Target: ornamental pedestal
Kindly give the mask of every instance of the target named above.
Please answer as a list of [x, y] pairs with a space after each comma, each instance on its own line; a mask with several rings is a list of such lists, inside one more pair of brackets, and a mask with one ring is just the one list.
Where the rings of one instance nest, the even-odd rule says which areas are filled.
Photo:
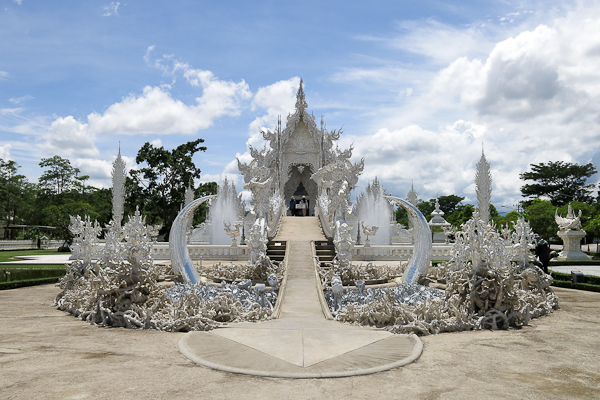
[[582, 230], [562, 230], [557, 232], [557, 234], [563, 241], [563, 250], [560, 254], [557, 260], [588, 260], [591, 258], [581, 251], [581, 239], [586, 236], [586, 232]]

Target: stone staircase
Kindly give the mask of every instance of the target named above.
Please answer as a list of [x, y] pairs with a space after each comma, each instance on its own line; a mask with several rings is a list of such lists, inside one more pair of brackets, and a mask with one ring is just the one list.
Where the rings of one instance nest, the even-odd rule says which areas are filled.
[[331, 240], [326, 240], [324, 241], [320, 240], [315, 242], [315, 246], [316, 254], [321, 264], [321, 267], [325, 267], [324, 263], [332, 263], [335, 256], [336, 255], [335, 250], [335, 246]]
[[270, 260], [275, 261], [282, 262], [284, 259], [287, 245], [287, 241], [280, 241], [270, 240], [267, 245], [267, 255]]

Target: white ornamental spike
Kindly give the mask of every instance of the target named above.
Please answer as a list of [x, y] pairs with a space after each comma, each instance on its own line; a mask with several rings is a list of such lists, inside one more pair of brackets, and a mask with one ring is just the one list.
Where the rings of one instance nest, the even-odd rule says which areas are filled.
[[115, 225], [120, 226], [123, 217], [124, 209], [124, 189], [126, 173], [125, 169], [126, 165], [121, 157], [120, 148], [119, 149], [118, 155], [113, 163], [112, 176], [112, 206], [113, 221], [115, 221]]
[[484, 154], [483, 149], [481, 158], [477, 164], [475, 180], [479, 214], [482, 221], [489, 222], [490, 214], [490, 207], [492, 187], [492, 179], [490, 171], [490, 165], [487, 161]]

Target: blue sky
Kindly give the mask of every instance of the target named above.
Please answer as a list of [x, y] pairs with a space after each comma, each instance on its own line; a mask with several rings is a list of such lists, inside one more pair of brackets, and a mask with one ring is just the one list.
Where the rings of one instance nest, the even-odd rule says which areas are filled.
[[316, 2], [82, 1], [0, 0], [0, 158], [15, 160], [31, 181], [38, 180], [40, 159], [57, 154], [70, 159], [97, 186], [110, 186], [110, 170], [120, 142], [128, 167], [135, 167], [135, 153], [147, 140], [171, 148], [201, 136], [209, 150], [194, 157], [206, 180], [220, 180], [227, 175], [239, 184], [235, 158], [248, 159], [246, 145], [262, 146], [258, 127], [272, 128], [278, 117], [293, 110], [295, 90], [303, 77], [309, 110], [325, 120], [329, 130], [343, 127], [342, 146], [354, 143], [356, 160], [364, 156], [366, 165], [360, 186], [377, 176], [390, 193], [404, 197], [412, 183], [422, 199], [457, 193], [474, 202], [473, 178], [483, 143], [494, 181], [492, 202], [511, 208], [520, 198], [520, 174], [532, 163], [558, 161], [600, 164], [600, 29], [600, 6], [592, 1], [424, 1]]

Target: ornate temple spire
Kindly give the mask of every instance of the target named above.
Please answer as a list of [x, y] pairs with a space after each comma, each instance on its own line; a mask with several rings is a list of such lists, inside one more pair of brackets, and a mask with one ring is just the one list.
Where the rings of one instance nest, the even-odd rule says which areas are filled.
[[482, 156], [477, 164], [475, 180], [478, 205], [480, 219], [487, 222], [490, 216], [489, 210], [491, 199], [492, 183], [492, 179], [490, 171], [490, 165], [487, 161], [484, 154], [483, 147], [482, 150]]
[[307, 108], [307, 104], [305, 98], [303, 87], [303, 79], [301, 79], [299, 87], [297, 94], [297, 98], [295, 107], [297, 111], [304, 112]]
[[408, 192], [407, 197], [407, 201], [411, 204], [416, 207], [418, 202], [418, 195], [414, 189], [413, 181], [412, 183], [411, 181], [411, 190]]
[[126, 173], [125, 170], [126, 165], [121, 156], [120, 149], [120, 143], [119, 146], [119, 151], [117, 157], [113, 163], [112, 176], [112, 181], [113, 185], [112, 190], [112, 207], [113, 220], [119, 227], [123, 217], [124, 207], [124, 189]]

